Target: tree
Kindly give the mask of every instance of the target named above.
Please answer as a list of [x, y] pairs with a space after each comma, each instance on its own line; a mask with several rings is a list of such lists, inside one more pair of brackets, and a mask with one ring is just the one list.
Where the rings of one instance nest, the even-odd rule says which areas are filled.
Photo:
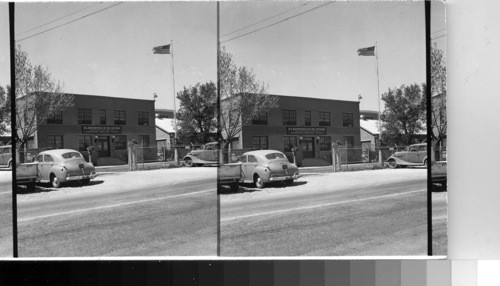
[[10, 132], [11, 130], [11, 90], [9, 85], [7, 85], [5, 90], [1, 85], [0, 88], [0, 133]]
[[199, 142], [207, 143], [217, 127], [217, 102], [216, 85], [212, 82], [211, 82], [200, 85], [199, 83], [192, 87], [188, 88], [184, 87], [184, 90], [177, 93], [177, 97], [180, 101], [180, 108], [176, 115], [178, 127], [178, 141], [186, 143]]
[[53, 79], [47, 68], [37, 65], [33, 66], [28, 59], [28, 54], [22, 50], [19, 45], [15, 52], [15, 74], [16, 86], [15, 90], [16, 100], [16, 143], [18, 143], [20, 148], [24, 148], [26, 144], [35, 133], [39, 125], [45, 122], [49, 116], [62, 111], [69, 107], [73, 106], [74, 97], [72, 95], [62, 94], [62, 85]]
[[443, 140], [445, 140], [447, 136], [447, 127], [446, 106], [447, 102], [446, 81], [446, 64], [443, 51], [438, 49], [435, 47], [431, 47], [431, 99], [432, 111], [431, 115], [432, 123], [431, 138], [436, 151], [438, 150]]
[[221, 49], [219, 57], [220, 97], [221, 97], [219, 126], [222, 136], [221, 140], [224, 145], [224, 149], [231, 147], [230, 143], [239, 136], [243, 125], [260, 114], [265, 113], [278, 106], [278, 97], [276, 96], [267, 94], [267, 87], [264, 83], [257, 80], [253, 71], [245, 67], [239, 67], [234, 63], [232, 55], [223, 48]]
[[408, 145], [414, 143], [415, 135], [419, 132], [425, 129], [426, 108], [425, 85], [419, 86], [417, 83], [409, 86], [402, 85], [400, 88], [390, 89], [382, 95], [382, 99], [385, 103], [385, 109], [381, 116], [383, 130], [382, 135], [382, 139], [386, 145]]

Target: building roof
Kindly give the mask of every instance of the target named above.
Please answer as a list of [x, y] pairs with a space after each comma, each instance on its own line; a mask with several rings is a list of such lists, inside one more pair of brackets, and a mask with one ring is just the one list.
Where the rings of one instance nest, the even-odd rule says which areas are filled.
[[155, 126], [165, 132], [169, 133], [173, 133], [175, 132], [174, 125], [174, 119], [170, 118], [155, 118]]
[[368, 119], [361, 119], [360, 122], [360, 127], [366, 131], [373, 135], [375, 135], [379, 134], [378, 120]]
[[[364, 130], [368, 132], [373, 135], [379, 135], [378, 120], [370, 119], [361, 119], [360, 122], [360, 127]], [[415, 134], [417, 135], [423, 135], [427, 134], [427, 132], [425, 126], [422, 127], [424, 128], [420, 131]], [[382, 130], [384, 130], [383, 124], [382, 126]]]

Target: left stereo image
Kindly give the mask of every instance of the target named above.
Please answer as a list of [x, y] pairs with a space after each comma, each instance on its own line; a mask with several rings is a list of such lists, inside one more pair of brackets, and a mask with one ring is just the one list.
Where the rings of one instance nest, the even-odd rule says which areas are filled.
[[[204, 257], [217, 255], [217, 169], [216, 165], [190, 169], [184, 165], [186, 155], [203, 143], [216, 139], [216, 120], [209, 120], [202, 134], [190, 131], [198, 126], [189, 121], [191, 102], [207, 102], [212, 104], [205, 117], [213, 118], [216, 111], [216, 27], [216, 3], [120, 2], [15, 3], [14, 16], [10, 22], [15, 28], [15, 91], [15, 128], [9, 128], [7, 110], [0, 126], [2, 144], [10, 144], [12, 148], [0, 148], [0, 152], [16, 158], [14, 192], [10, 191], [10, 167], [0, 173], [1, 231], [0, 255], [12, 256], [12, 192], [16, 195], [17, 252], [19, 257], [142, 257], [159, 256]], [[0, 73], [2, 103], [8, 101], [6, 94], [10, 93], [9, 62], [9, 23], [4, 23], [0, 29], [1, 40], [0, 53], [4, 72]], [[7, 3], [0, 5], [1, 19], [9, 19]], [[181, 123], [187, 132], [177, 132]]]

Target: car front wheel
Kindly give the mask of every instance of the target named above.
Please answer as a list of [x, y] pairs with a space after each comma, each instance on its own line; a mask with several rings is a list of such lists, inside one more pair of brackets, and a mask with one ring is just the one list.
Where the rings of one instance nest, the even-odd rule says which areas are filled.
[[51, 179], [51, 183], [54, 188], [59, 188], [61, 187], [61, 183], [54, 174], [53, 176], [52, 174]]
[[260, 188], [264, 188], [265, 184], [260, 176], [256, 175], [254, 177], [254, 182], [256, 187], [260, 189]]

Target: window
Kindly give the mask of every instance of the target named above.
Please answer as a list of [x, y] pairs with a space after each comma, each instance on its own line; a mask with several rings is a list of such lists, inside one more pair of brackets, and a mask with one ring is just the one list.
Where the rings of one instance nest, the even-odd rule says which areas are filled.
[[61, 135], [49, 135], [48, 137], [47, 144], [48, 148], [62, 148], [63, 146], [63, 136]]
[[107, 121], [106, 114], [106, 110], [104, 109], [100, 109], [99, 113], [100, 119], [100, 124], [102, 125], [106, 125]]
[[57, 111], [59, 112], [55, 112], [49, 115], [47, 119], [47, 124], [62, 124], [62, 111]]
[[319, 126], [331, 126], [331, 121], [330, 112], [321, 112], [320, 110], [319, 115]]
[[288, 110], [284, 109], [283, 112], [283, 125], [296, 125], [296, 110]]
[[91, 116], [91, 109], [78, 108], [78, 124], [90, 124], [92, 123]]
[[418, 151], [422, 152], [426, 152], [427, 146], [423, 145], [422, 145], [418, 147]]
[[343, 113], [343, 127], [353, 127], [353, 113]]
[[342, 145], [346, 146], [344, 147], [350, 148], [354, 147], [354, 136], [344, 136], [343, 138]]
[[311, 116], [311, 111], [305, 111], [304, 114], [304, 125], [307, 126], [311, 126], [311, 121], [312, 123]]
[[259, 113], [256, 117], [252, 119], [252, 124], [255, 125], [267, 125], [268, 122], [267, 113]]
[[255, 156], [251, 155], [249, 155], [248, 158], [248, 163], [257, 163], [257, 160]]
[[126, 150], [127, 148], [127, 139], [126, 135], [115, 135], [114, 140], [115, 151], [116, 150]]
[[93, 145], [92, 142], [92, 136], [90, 135], [80, 135], [79, 138], [79, 151], [87, 151], [87, 149], [88, 147]]
[[296, 147], [297, 147], [297, 137], [293, 136], [284, 136], [284, 149], [283, 147], [284, 152], [291, 152], [291, 148]]
[[321, 151], [330, 151], [331, 149], [331, 137], [327, 136], [322, 136], [324, 137], [319, 137], [320, 152]]
[[149, 117], [148, 112], [143, 112], [139, 111], [138, 114], [138, 125], [149, 125]]
[[114, 110], [114, 124], [117, 125], [126, 125], [126, 111], [122, 110]]
[[252, 140], [253, 145], [253, 149], [267, 149], [268, 147], [268, 143], [267, 136], [253, 136], [253, 142]]
[[44, 162], [52, 162], [54, 161], [52, 157], [53, 156], [48, 155], [44, 155]]
[[149, 147], [149, 135], [139, 135], [139, 139], [141, 143], [142, 141], [142, 147]]

